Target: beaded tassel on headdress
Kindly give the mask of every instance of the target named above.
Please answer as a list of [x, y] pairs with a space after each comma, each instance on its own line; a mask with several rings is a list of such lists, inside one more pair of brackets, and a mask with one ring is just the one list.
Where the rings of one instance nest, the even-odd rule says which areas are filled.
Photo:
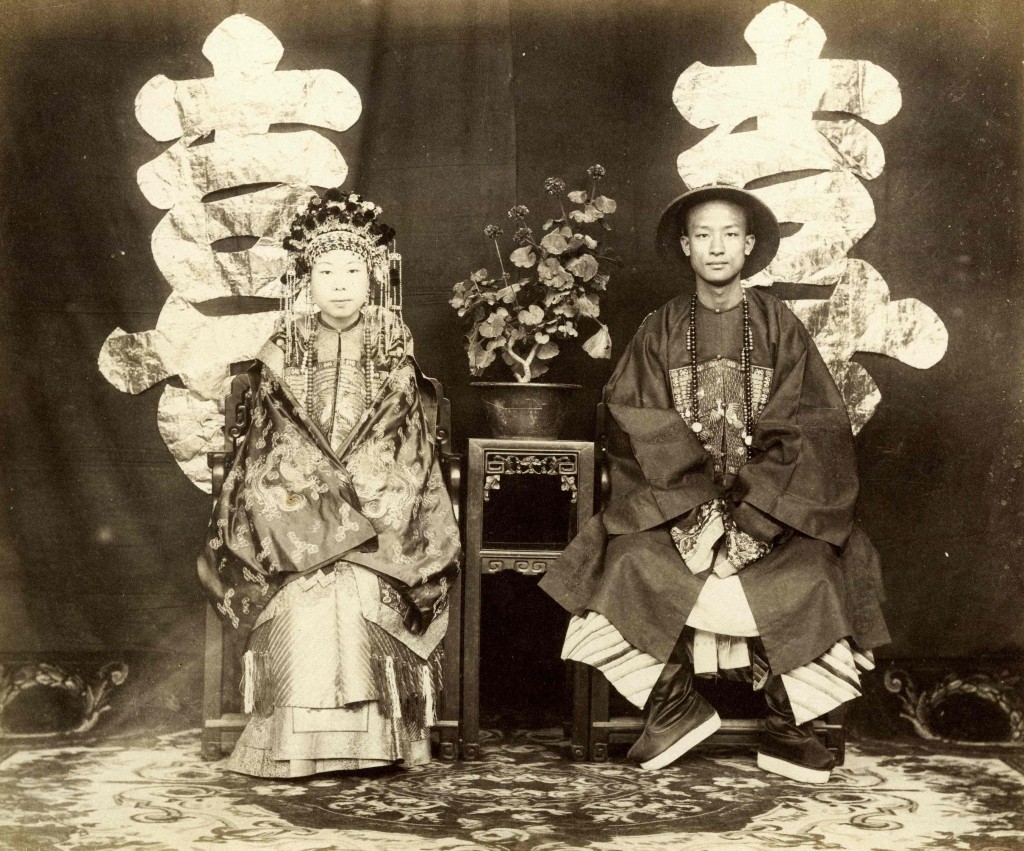
[[305, 393], [304, 406], [307, 411], [311, 411], [314, 397], [314, 376], [317, 356], [316, 343], [316, 320], [311, 286], [306, 286], [306, 324], [307, 332], [305, 336], [306, 343], [303, 354], [302, 363], [302, 371], [304, 379]]
[[394, 240], [389, 248], [388, 259], [389, 307], [398, 317], [402, 319], [402, 257], [397, 251], [397, 240]]
[[[397, 347], [404, 351], [407, 345], [403, 313], [402, 258], [396, 249], [397, 243], [394, 239], [389, 246], [385, 257], [373, 276], [378, 284], [373, 295], [373, 303], [377, 310], [364, 312], [364, 347], [367, 352], [390, 353]], [[375, 364], [372, 357], [365, 357], [364, 362], [367, 405], [372, 401]], [[385, 321], [385, 310], [393, 317], [391, 321]]]
[[[401, 343], [403, 347], [406, 342], [404, 338], [405, 328], [403, 312], [402, 263], [402, 258], [397, 249], [397, 240], [394, 240], [389, 247], [387, 255], [386, 290], [384, 297], [383, 306], [391, 312], [399, 321], [392, 326], [391, 333], [402, 335]], [[393, 338], [385, 341], [389, 348], [397, 342]]]
[[280, 307], [284, 321], [285, 363], [294, 363], [296, 359], [296, 345], [294, 323], [295, 308], [294, 309], [298, 280], [293, 265], [290, 261], [285, 276], [284, 289], [280, 301]]

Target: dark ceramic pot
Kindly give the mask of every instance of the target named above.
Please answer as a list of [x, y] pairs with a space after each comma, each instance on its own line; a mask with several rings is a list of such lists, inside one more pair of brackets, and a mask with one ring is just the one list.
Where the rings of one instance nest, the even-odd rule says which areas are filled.
[[498, 438], [558, 438], [567, 414], [572, 393], [581, 388], [578, 384], [569, 384], [498, 382], [471, 382], [482, 400], [491, 436]]

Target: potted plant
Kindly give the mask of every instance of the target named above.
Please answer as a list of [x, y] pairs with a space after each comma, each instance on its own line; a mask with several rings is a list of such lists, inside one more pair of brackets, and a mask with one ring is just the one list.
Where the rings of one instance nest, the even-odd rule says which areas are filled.
[[567, 394], [579, 385], [542, 384], [534, 380], [545, 374], [565, 341], [579, 337], [579, 327], [585, 320], [598, 328], [581, 346], [593, 358], [610, 358], [611, 341], [607, 326], [600, 321], [600, 304], [610, 277], [606, 270], [609, 262], [619, 262], [613, 249], [603, 243], [610, 226], [607, 219], [616, 211], [616, 201], [596, 192], [605, 170], [600, 164], [587, 169], [591, 187], [568, 192], [563, 179], [551, 177], [543, 183], [546, 194], [557, 201], [559, 215], [545, 221], [538, 236], [527, 223], [529, 209], [517, 204], [508, 211], [515, 247], [506, 261], [499, 239], [505, 231], [492, 223], [483, 229], [486, 238], [494, 241], [500, 272], [493, 277], [484, 267], [454, 285], [451, 306], [470, 323], [465, 345], [471, 374], [478, 377], [499, 360], [511, 371], [514, 382], [473, 382], [481, 392], [492, 431], [496, 436], [557, 437], [559, 407], [566, 408]]

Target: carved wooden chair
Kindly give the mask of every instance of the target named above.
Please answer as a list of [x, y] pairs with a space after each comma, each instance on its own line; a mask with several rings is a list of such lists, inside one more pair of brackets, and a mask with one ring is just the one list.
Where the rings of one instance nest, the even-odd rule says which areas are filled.
[[[580, 665], [579, 669], [585, 668], [590, 680], [589, 695], [578, 681], [574, 689], [574, 714], [585, 714], [588, 718], [589, 759], [596, 761], [607, 761], [609, 743], [632, 743], [643, 728], [643, 720], [635, 714], [609, 717], [610, 689], [607, 679], [596, 669]], [[722, 718], [722, 728], [698, 747], [734, 746], [747, 748], [758, 746], [764, 717]], [[841, 706], [814, 722], [816, 731], [835, 758], [837, 765], [842, 765], [845, 757], [845, 706]], [[595, 460], [599, 500], [602, 508], [607, 502], [610, 490], [610, 478], [605, 454], [607, 445], [606, 428], [607, 409], [602, 402], [597, 409]]]
[[[204, 759], [217, 759], [231, 751], [249, 718], [242, 711], [240, 690], [242, 648], [233, 630], [224, 627], [212, 606], [206, 609], [203, 710], [202, 755]], [[461, 631], [462, 589], [464, 573], [460, 571], [459, 578], [450, 588], [449, 624], [444, 643], [444, 693], [440, 715], [433, 728], [438, 737], [440, 759], [449, 761], [457, 759], [459, 749], [460, 727]], [[238, 445], [249, 427], [254, 377], [258, 374], [255, 360], [233, 365], [234, 377], [225, 403], [224, 450], [208, 453], [214, 499], [219, 494]], [[451, 406], [439, 381], [428, 377], [435, 390], [436, 404], [425, 399], [427, 421], [434, 423], [435, 441], [440, 450], [443, 475], [458, 521], [461, 513], [461, 458], [451, 452]]]

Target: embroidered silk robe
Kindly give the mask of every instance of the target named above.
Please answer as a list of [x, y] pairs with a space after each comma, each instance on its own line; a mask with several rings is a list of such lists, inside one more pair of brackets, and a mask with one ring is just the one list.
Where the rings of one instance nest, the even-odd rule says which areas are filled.
[[[681, 295], [650, 315], [638, 330], [605, 389], [611, 494], [608, 506], [585, 527], [543, 579], [540, 586], [572, 613], [596, 612], [606, 617], [632, 646], [665, 662], [695, 604], [708, 575], [690, 573], [670, 533], [693, 525], [701, 506], [721, 498], [739, 530], [772, 549], [739, 571], [739, 579], [773, 670], [781, 673], [810, 662], [847, 636], [865, 651], [889, 641], [879, 603], [882, 591], [876, 551], [853, 520], [858, 487], [851, 430], [842, 398], [807, 331], [781, 300], [751, 289], [747, 293], [753, 339], [752, 373], [753, 440], [749, 460], [743, 441], [743, 378], [740, 366], [743, 315], [740, 307], [719, 316], [701, 307], [697, 320], [698, 404], [690, 400], [690, 358], [686, 343], [691, 297]], [[695, 417], [704, 426], [698, 434], [690, 428]]]
[[447, 581], [454, 573], [459, 553], [459, 535], [442, 478], [431, 426], [426, 419], [424, 399], [431, 403], [433, 391], [410, 356], [380, 367], [379, 391], [335, 452], [320, 426], [311, 419], [286, 383], [265, 366], [260, 371], [251, 403], [252, 423], [239, 448], [214, 509], [206, 544], [199, 558], [199, 574], [203, 587], [224, 619], [237, 629], [248, 631], [275, 593], [297, 574], [313, 571], [341, 559], [374, 570], [405, 602], [407, 627], [420, 633], [447, 603]]

